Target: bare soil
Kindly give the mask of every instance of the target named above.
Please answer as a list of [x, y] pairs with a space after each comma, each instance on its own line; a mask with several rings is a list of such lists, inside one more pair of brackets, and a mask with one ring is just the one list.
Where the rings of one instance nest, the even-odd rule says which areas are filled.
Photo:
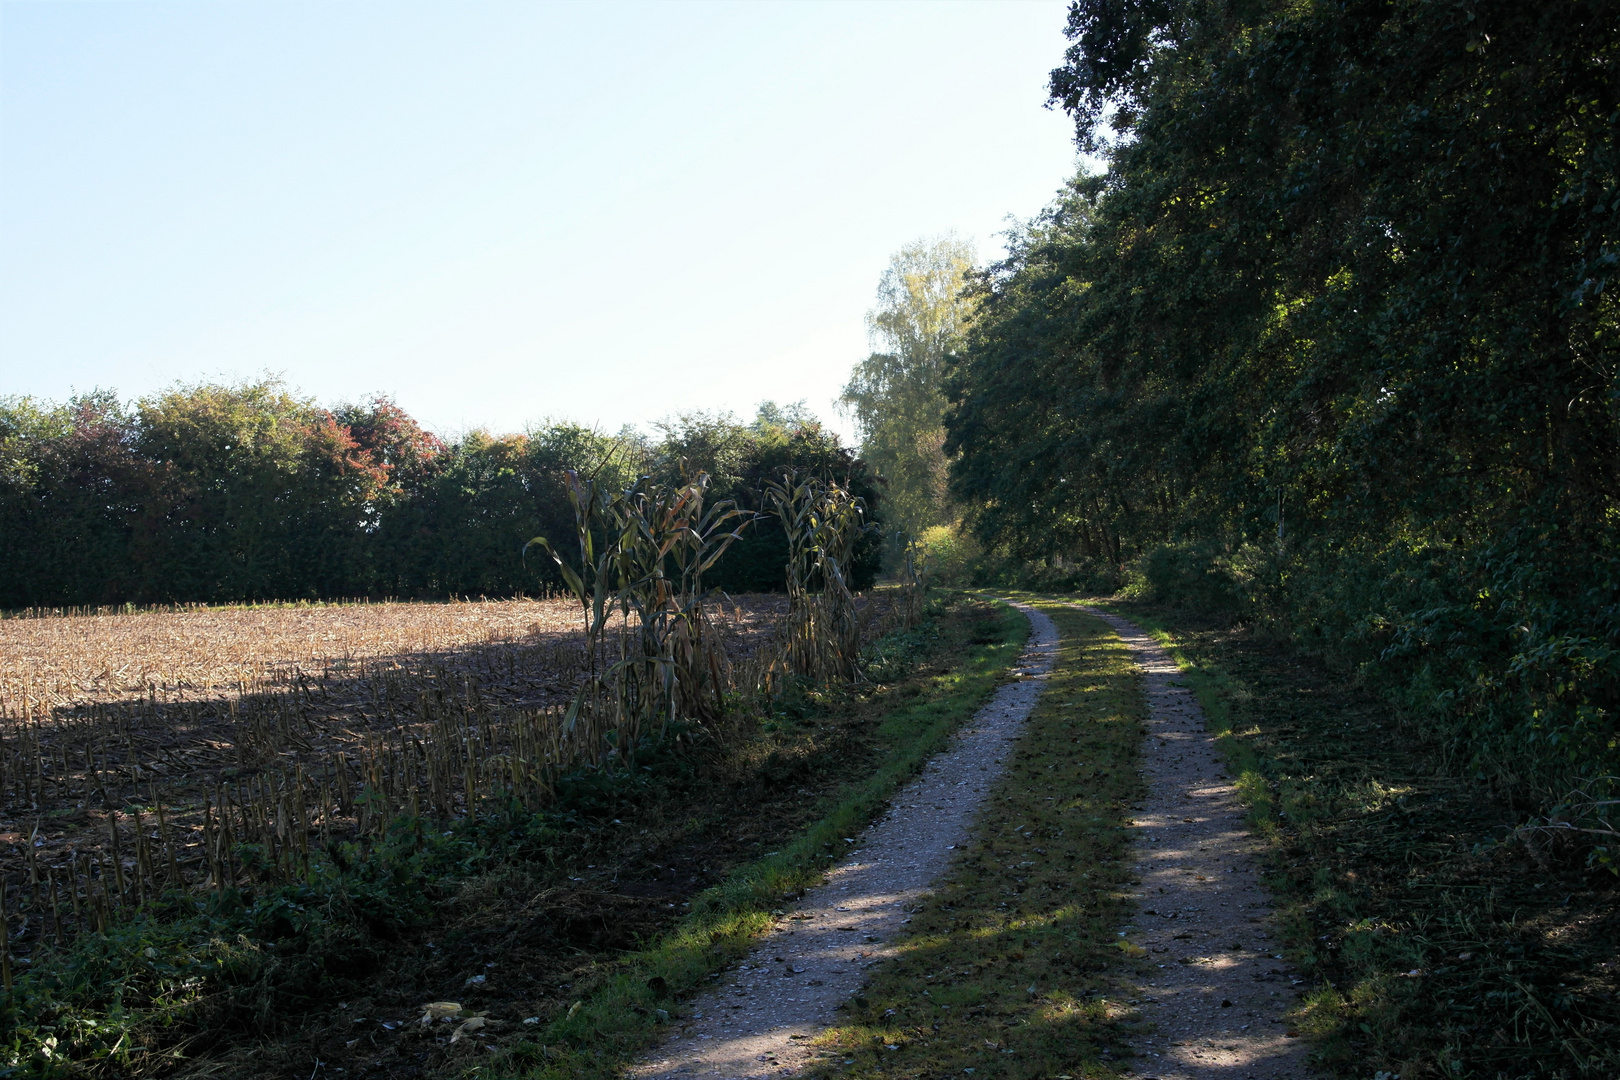
[[[26, 872], [22, 843], [31, 837], [39, 866], [65, 867], [70, 851], [103, 855], [107, 811], [130, 804], [171, 806], [170, 827], [183, 836], [201, 828], [203, 793], [225, 780], [251, 776], [271, 761], [314, 771], [343, 751], [353, 759], [359, 746], [377, 735], [395, 739], [423, 728], [420, 697], [467, 699], [468, 708], [533, 709], [559, 708], [571, 698], [584, 672], [580, 610], [572, 600], [556, 598], [458, 603], [394, 603], [216, 609], [0, 620], [0, 875]], [[730, 657], [741, 660], [767, 640], [786, 599], [757, 594], [717, 607], [713, 619]], [[333, 820], [328, 831], [345, 832], [354, 822]]]

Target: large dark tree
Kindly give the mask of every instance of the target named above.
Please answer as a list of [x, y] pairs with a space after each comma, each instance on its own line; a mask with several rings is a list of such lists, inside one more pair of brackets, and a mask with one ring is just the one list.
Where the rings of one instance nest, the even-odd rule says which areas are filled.
[[1082, 145], [1107, 149], [1107, 175], [1079, 181], [982, 282], [983, 318], [954, 375], [955, 494], [978, 505], [983, 535], [1037, 556], [1055, 551], [1132, 562], [1144, 585], [1170, 598], [1224, 604], [1351, 662], [1371, 664], [1444, 729], [1471, 769], [1504, 780], [1504, 790], [1557, 794], [1572, 780], [1620, 773], [1620, 376], [1620, 298], [1611, 287], [1620, 258], [1620, 5], [1608, 0], [1545, 3], [1357, 0], [1335, 3], [1081, 0], [1071, 7], [1067, 63], [1052, 75], [1053, 100], [1074, 114]]

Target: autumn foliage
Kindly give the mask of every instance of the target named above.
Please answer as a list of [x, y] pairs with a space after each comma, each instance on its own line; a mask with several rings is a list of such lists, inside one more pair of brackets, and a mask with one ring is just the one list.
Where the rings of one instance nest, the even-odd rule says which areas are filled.
[[[764, 508], [758, 489], [762, 480], [792, 466], [853, 483], [871, 508], [879, 495], [863, 464], [803, 410], [767, 408], [750, 424], [725, 416], [687, 416], [664, 424], [657, 440], [632, 432], [611, 436], [571, 423], [553, 423], [513, 435], [474, 431], [452, 442], [437, 437], [385, 396], [328, 409], [272, 380], [241, 384], [180, 386], [130, 405], [102, 390], [57, 405], [27, 398], [0, 399], [0, 608], [137, 603], [355, 597], [507, 596], [561, 586], [549, 561], [523, 563], [521, 549], [534, 535], [572, 536], [574, 521], [565, 486], [569, 469], [597, 477], [608, 488], [623, 489], [643, 475], [675, 482], [685, 470], [711, 473], [717, 497], [734, 498], [751, 515]], [[731, 591], [781, 588], [788, 549], [781, 529], [768, 523], [751, 529], [709, 580]], [[875, 569], [875, 544], [858, 576], [868, 582]]]

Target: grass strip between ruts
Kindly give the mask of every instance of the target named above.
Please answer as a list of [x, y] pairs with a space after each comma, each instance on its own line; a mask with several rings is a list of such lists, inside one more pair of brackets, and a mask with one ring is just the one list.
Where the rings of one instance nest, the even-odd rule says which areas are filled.
[[624, 957], [582, 990], [579, 1002], [530, 1040], [475, 1068], [478, 1076], [521, 1076], [531, 1080], [569, 1080], [616, 1076], [630, 1057], [656, 1040], [680, 1002], [741, 957], [773, 924], [772, 909], [788, 898], [819, 882], [847, 837], [868, 825], [894, 794], [994, 692], [1027, 639], [1028, 623], [1021, 613], [1002, 604], [996, 632], [970, 644], [965, 659], [950, 672], [932, 677], [928, 691], [895, 707], [876, 732], [888, 748], [887, 758], [874, 772], [843, 790], [825, 816], [775, 853], [738, 869], [728, 879], [692, 899], [692, 911], [677, 927], [644, 950]]
[[1064, 606], [1040, 604], [1059, 625], [1061, 644], [1054, 672], [975, 824], [972, 843], [909, 925], [896, 960], [878, 969], [868, 990], [849, 1007], [850, 1019], [818, 1040], [826, 1056], [813, 1073], [825, 1077], [933, 1078], [949, 1075], [1011, 1080], [1113, 1078], [1136, 1012], [1115, 997], [1121, 973], [1137, 963], [1118, 930], [1131, 908], [1123, 888], [1133, 876], [1126, 825], [1131, 805], [1144, 791], [1138, 765], [1146, 711], [1138, 672], [1126, 647], [1103, 622]]

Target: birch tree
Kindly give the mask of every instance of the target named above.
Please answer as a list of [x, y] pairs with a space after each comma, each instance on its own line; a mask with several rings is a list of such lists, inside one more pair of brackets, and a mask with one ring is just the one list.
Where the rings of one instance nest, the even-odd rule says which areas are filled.
[[972, 315], [972, 301], [963, 296], [963, 287], [974, 263], [971, 244], [950, 235], [911, 243], [895, 254], [879, 283], [876, 305], [867, 318], [872, 354], [856, 365], [839, 401], [859, 430], [862, 455], [886, 482], [887, 521], [913, 536], [951, 519], [946, 490], [945, 411], [944, 375], [947, 358], [959, 345]]

